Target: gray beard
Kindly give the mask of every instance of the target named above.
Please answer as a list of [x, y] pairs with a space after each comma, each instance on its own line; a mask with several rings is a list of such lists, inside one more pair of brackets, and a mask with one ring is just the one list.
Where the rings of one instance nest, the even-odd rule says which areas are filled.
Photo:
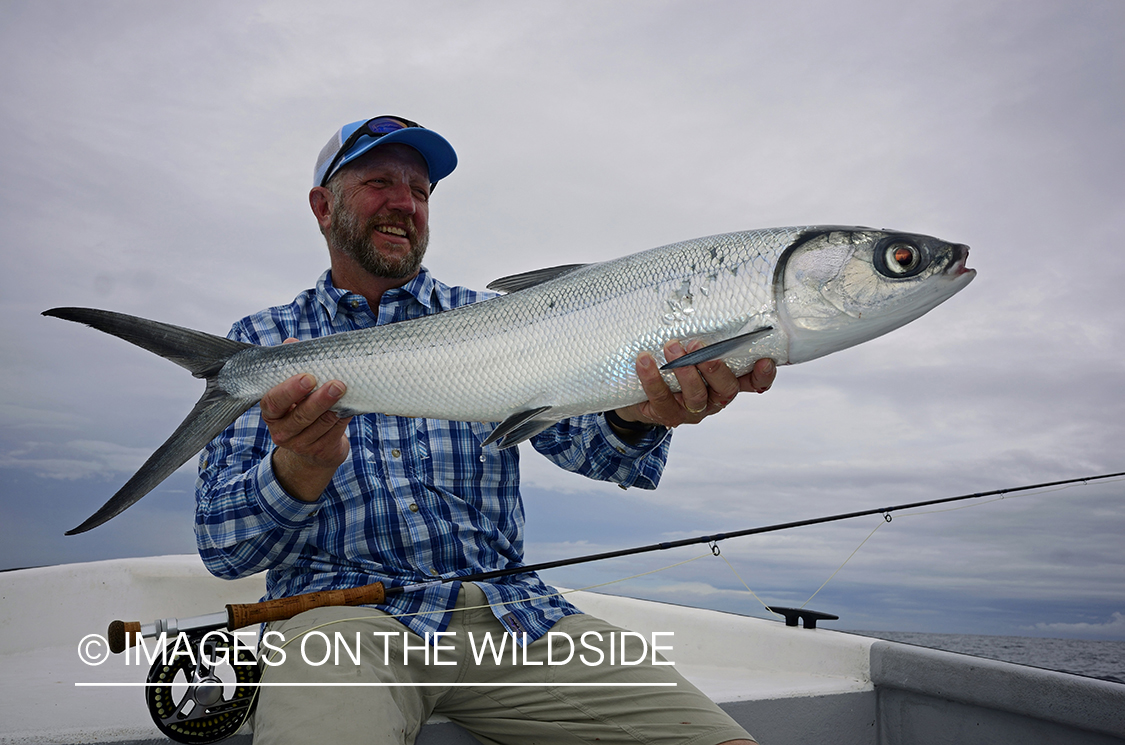
[[340, 197], [334, 200], [332, 225], [329, 230], [329, 238], [334, 246], [356, 262], [360, 267], [373, 276], [390, 279], [409, 279], [419, 272], [428, 245], [429, 235], [428, 227], [421, 235], [410, 220], [392, 223], [406, 231], [410, 246], [410, 252], [401, 258], [390, 258], [381, 254], [375, 249], [371, 237], [377, 225], [388, 223], [386, 219], [378, 216], [370, 218], [361, 225], [355, 214], [344, 206]]

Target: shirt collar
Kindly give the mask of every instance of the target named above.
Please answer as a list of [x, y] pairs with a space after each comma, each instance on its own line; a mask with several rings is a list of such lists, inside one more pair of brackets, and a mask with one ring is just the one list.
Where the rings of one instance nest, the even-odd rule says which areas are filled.
[[406, 284], [401, 287], [390, 290], [383, 297], [398, 301], [407, 300], [410, 296], [418, 302], [429, 311], [435, 307], [436, 283], [427, 269], [423, 265], [417, 275]]
[[[417, 275], [403, 286], [389, 290], [384, 294], [383, 302], [401, 302], [414, 299], [429, 311], [440, 305], [436, 291], [438, 285], [424, 265]], [[335, 319], [341, 303], [354, 293], [336, 287], [332, 281], [330, 268], [324, 272], [317, 281], [316, 290], [317, 299], [326, 309], [330, 318]]]

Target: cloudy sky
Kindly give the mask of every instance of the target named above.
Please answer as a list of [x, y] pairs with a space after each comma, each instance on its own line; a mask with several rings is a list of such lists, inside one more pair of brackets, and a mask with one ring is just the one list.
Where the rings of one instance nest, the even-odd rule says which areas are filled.
[[[703, 235], [782, 225], [847, 224], [893, 227], [969, 244], [979, 277], [968, 289], [921, 320], [872, 343], [781, 372], [772, 392], [741, 397], [723, 416], [677, 432], [665, 478], [657, 492], [625, 491], [559, 472], [527, 451], [528, 560], [536, 561], [887, 505], [1125, 470], [1125, 250], [1125, 7], [1117, 0], [893, 2], [554, 2], [270, 3], [12, 2], [0, 4], [0, 500], [0, 568], [192, 551], [193, 473], [184, 468], [125, 514], [88, 534], [62, 537], [103, 503], [179, 422], [202, 391], [199, 383], [171, 364], [94, 331], [38, 315], [59, 304], [107, 308], [222, 334], [238, 317], [288, 300], [315, 281], [328, 259], [306, 201], [316, 154], [340, 124], [381, 114], [405, 115], [443, 133], [460, 153], [460, 167], [433, 196], [429, 267], [446, 282], [479, 287], [498, 276], [555, 264], [599, 260]], [[765, 616], [732, 569], [768, 604], [801, 605], [870, 534], [866, 543], [809, 605], [842, 616], [835, 628], [1125, 638], [1125, 482], [1117, 480], [925, 515], [870, 518], [723, 542], [721, 555], [611, 586], [607, 591]], [[700, 547], [550, 572], [547, 580], [581, 588], [704, 555]]]

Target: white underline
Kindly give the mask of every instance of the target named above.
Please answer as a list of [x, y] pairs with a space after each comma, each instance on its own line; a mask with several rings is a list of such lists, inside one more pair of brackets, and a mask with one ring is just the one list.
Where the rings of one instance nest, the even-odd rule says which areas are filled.
[[[585, 683], [447, 683], [352, 683], [322, 682], [306, 683], [284, 682], [256, 683], [244, 683], [230, 682], [222, 685], [238, 687], [450, 687], [664, 687], [676, 687], [678, 683], [607, 683], [603, 682]], [[172, 683], [92, 682], [74, 682], [75, 687], [162, 687], [177, 686], [186, 687], [188, 683], [172, 681]]]

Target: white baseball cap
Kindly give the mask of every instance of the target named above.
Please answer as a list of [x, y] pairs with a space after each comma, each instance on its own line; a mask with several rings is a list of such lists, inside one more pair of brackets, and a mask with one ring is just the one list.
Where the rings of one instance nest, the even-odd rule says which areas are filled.
[[417, 149], [427, 163], [431, 185], [435, 184], [454, 170], [457, 164], [457, 156], [449, 142], [439, 134], [405, 118], [394, 116], [380, 116], [375, 118], [350, 123], [338, 130], [320, 152], [314, 172], [314, 186], [324, 186], [341, 167], [379, 145], [397, 142]]

